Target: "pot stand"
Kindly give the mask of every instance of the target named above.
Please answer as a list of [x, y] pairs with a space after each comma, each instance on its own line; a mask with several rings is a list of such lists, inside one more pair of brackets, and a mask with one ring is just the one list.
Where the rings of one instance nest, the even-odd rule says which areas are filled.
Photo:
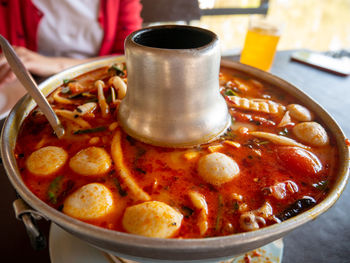
[[[149, 261], [135, 261], [116, 256], [102, 251], [75, 237], [53, 223], [52, 222], [50, 230], [49, 244], [51, 263], [67, 263], [71, 262], [78, 263], [133, 263], [154, 262], [153, 260]], [[282, 239], [279, 239], [262, 247], [249, 252], [243, 255], [223, 261], [202, 261], [204, 260], [189, 261], [185, 262], [216, 263], [240, 263], [245, 262], [250, 259], [251, 263], [282, 263], [283, 247], [283, 243]], [[165, 262], [169, 263], [171, 261], [156, 261], [159, 262]], [[174, 263], [179, 262], [179, 263], [184, 261], [173, 261]]]

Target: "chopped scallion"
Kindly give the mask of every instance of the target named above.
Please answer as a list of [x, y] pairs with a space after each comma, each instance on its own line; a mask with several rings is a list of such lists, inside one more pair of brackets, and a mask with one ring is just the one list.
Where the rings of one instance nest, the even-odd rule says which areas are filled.
[[228, 131], [222, 135], [221, 138], [224, 139], [233, 139], [237, 136], [236, 135], [234, 131]]
[[187, 216], [187, 218], [190, 217], [194, 212], [194, 210], [186, 206], [182, 206], [182, 210], [186, 218]]
[[239, 206], [238, 202], [235, 202], [233, 205], [234, 212], [235, 210], [236, 212], [239, 208]]
[[224, 94], [227, 96], [238, 96], [237, 93], [236, 93], [231, 89], [227, 89]]
[[106, 99], [106, 101], [108, 104], [112, 102], [112, 94], [109, 94]]
[[259, 141], [261, 142], [256, 142], [257, 145], [263, 145], [268, 144], [271, 142], [269, 141]]
[[57, 198], [60, 191], [62, 179], [63, 179], [63, 176], [58, 176], [50, 183], [47, 194], [49, 200], [52, 204], [56, 204], [57, 202]]
[[123, 197], [127, 195], [127, 191], [122, 188], [120, 183], [118, 179], [117, 178], [113, 178], [114, 180], [114, 182], [118, 190], [119, 194]]
[[287, 128], [284, 128], [282, 131], [278, 132], [278, 134], [284, 136], [288, 135], [289, 132]]
[[123, 70], [118, 67], [119, 66], [115, 64], [111, 66], [108, 71], [110, 73], [114, 72], [115, 75], [120, 76], [125, 76], [125, 74]]
[[68, 87], [64, 87], [61, 89], [61, 93], [64, 94], [70, 94], [71, 92], [70, 88]]
[[324, 180], [317, 183], [311, 185], [321, 191], [325, 191], [323, 190], [327, 189], [329, 181], [328, 183], [328, 180]]
[[78, 94], [74, 94], [68, 97], [68, 99], [75, 99], [81, 97], [82, 97], [82, 93], [76, 93]]
[[105, 126], [102, 126], [98, 127], [89, 129], [81, 130], [74, 131], [73, 134], [77, 135], [79, 134], [83, 134], [92, 133], [104, 131], [106, 130], [106, 127]]
[[73, 79], [64, 79], [63, 82], [64, 85], [66, 85], [72, 82], [73, 82], [77, 81]]
[[218, 196], [218, 208], [216, 222], [215, 227], [215, 231], [218, 232], [221, 228], [222, 222], [223, 206], [224, 208], [223, 197], [220, 193]]
[[235, 117], [231, 116], [231, 124], [234, 124], [236, 120]]

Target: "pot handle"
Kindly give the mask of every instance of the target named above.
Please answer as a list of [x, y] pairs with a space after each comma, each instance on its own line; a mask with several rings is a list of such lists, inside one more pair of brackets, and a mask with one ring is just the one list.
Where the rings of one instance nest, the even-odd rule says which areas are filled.
[[47, 247], [47, 242], [45, 237], [40, 231], [37, 225], [36, 220], [39, 220], [43, 218], [47, 220], [49, 220], [47, 218], [38, 212], [32, 209], [23, 199], [19, 198], [13, 202], [13, 206], [15, 213], [17, 219], [23, 222], [30, 240], [31, 245], [35, 250], [39, 250], [43, 249]]

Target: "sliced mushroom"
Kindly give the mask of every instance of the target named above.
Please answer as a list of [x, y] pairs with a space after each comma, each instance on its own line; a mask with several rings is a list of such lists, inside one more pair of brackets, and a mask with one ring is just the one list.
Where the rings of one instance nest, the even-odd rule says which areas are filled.
[[207, 203], [204, 196], [203, 195], [199, 193], [194, 191], [190, 191], [189, 194], [190, 199], [192, 203], [196, 209], [200, 210], [198, 218], [198, 225], [200, 232], [201, 235], [204, 235], [208, 229], [208, 208]]
[[114, 76], [110, 78], [108, 82], [110, 85], [114, 85], [113, 86], [117, 91], [118, 95], [117, 98], [119, 99], [123, 99], [125, 97], [127, 89], [127, 85], [125, 83], [121, 78], [117, 76]]
[[104, 82], [101, 80], [97, 80], [95, 83], [95, 87], [97, 88], [98, 92], [98, 102], [101, 109], [102, 117], [107, 117], [109, 113], [109, 107], [106, 101], [106, 99], [104, 95], [103, 89], [105, 86]]
[[272, 133], [262, 132], [251, 132], [248, 134], [250, 134], [257, 137], [262, 138], [269, 140], [274, 143], [277, 144], [281, 145], [296, 146], [303, 148], [308, 148], [308, 147], [304, 145], [299, 143], [292, 139], [284, 136], [280, 136]]
[[90, 113], [94, 111], [96, 109], [97, 105], [95, 102], [88, 102], [90, 103], [86, 103], [77, 107], [74, 111], [74, 113], [80, 116], [82, 116], [88, 113]]
[[68, 111], [70, 110], [65, 110], [55, 109], [54, 111], [60, 116], [65, 118], [75, 123], [81, 127], [82, 128], [91, 128], [90, 124], [79, 116], [76, 112]]

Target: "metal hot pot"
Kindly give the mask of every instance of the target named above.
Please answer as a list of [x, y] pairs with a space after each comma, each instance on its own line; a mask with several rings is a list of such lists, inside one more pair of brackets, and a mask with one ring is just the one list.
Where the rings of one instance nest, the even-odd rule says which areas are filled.
[[[329, 132], [333, 134], [338, 148], [339, 160], [339, 168], [337, 178], [325, 199], [317, 205], [299, 215], [280, 223], [254, 231], [226, 236], [200, 239], [164, 239], [152, 238], [114, 231], [94, 226], [75, 219], [64, 214], [46, 204], [38, 198], [27, 188], [22, 179], [15, 159], [14, 152], [16, 141], [21, 125], [26, 117], [36, 106], [33, 100], [27, 95], [22, 98], [11, 111], [4, 125], [1, 140], [1, 152], [5, 169], [12, 184], [20, 196], [31, 208], [25, 208], [22, 213], [35, 217], [39, 215], [50, 220], [68, 232], [96, 247], [112, 254], [142, 262], [172, 262], [176, 261], [183, 262], [214, 262], [241, 254], [264, 245], [282, 237], [294, 229], [322, 214], [334, 204], [344, 189], [348, 179], [349, 161], [349, 152], [342, 130], [334, 120], [323, 108], [304, 93], [289, 83], [269, 73], [235, 62], [222, 60], [221, 67], [235, 70], [251, 76], [258, 80], [264, 82], [293, 95], [311, 110], [316, 113]], [[105, 58], [71, 68], [49, 78], [39, 86], [45, 96], [49, 94], [62, 83], [62, 79], [71, 79], [81, 74], [106, 65], [110, 65], [114, 63], [124, 61], [124, 56]]]

